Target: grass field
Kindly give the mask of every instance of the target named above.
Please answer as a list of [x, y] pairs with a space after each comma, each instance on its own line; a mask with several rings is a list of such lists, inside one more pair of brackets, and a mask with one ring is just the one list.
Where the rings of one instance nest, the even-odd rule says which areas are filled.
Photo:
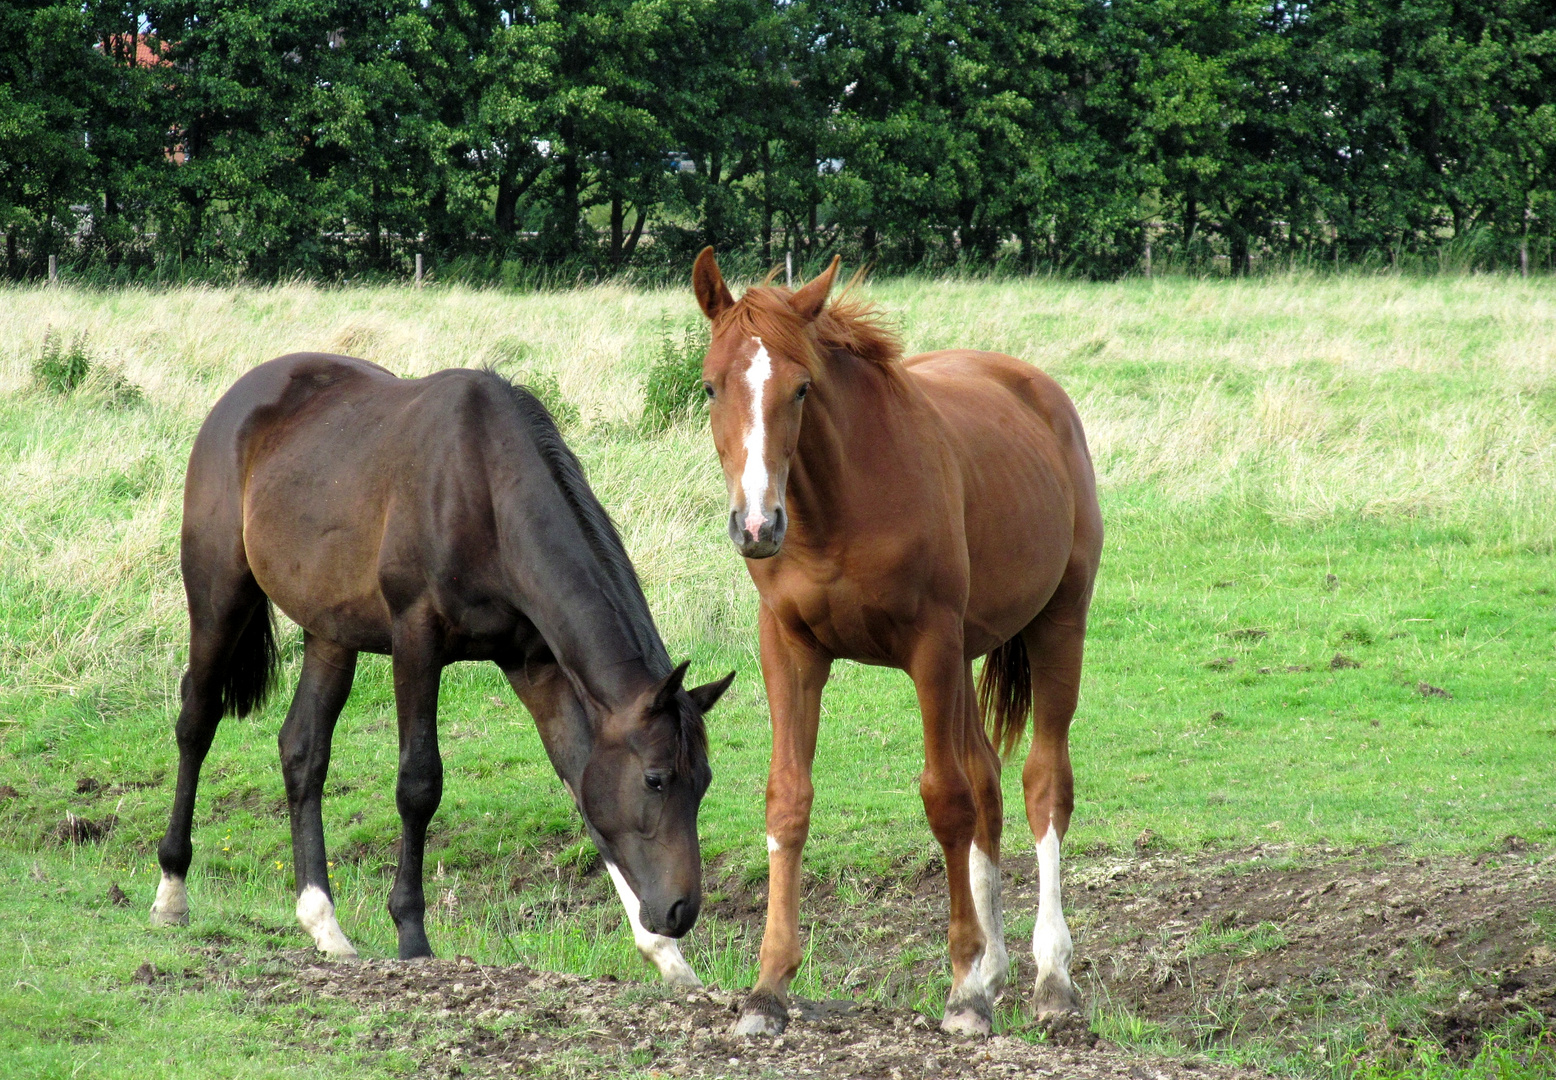
[[[1055, 375], [1078, 402], [1099, 473], [1108, 536], [1072, 749], [1079, 797], [1069, 850], [1123, 854], [1148, 829], [1158, 849], [1186, 852], [1268, 842], [1314, 851], [1396, 845], [1427, 858], [1490, 851], [1514, 834], [1541, 848], [1556, 834], [1556, 290], [1547, 279], [1379, 277], [1092, 284], [880, 282], [867, 291], [898, 319], [910, 351], [971, 344], [1025, 357]], [[203, 950], [234, 950], [262, 965], [266, 951], [305, 943], [291, 916], [289, 844], [274, 739], [288, 694], [251, 719], [225, 722], [207, 765], [197, 813], [189, 931], [144, 931], [176, 758], [171, 732], [186, 632], [176, 546], [183, 465], [204, 411], [250, 365], [298, 348], [353, 352], [407, 376], [482, 362], [549, 382], [577, 415], [566, 432], [626, 539], [671, 652], [701, 681], [733, 666], [741, 676], [711, 719], [715, 779], [701, 815], [706, 856], [721, 880], [759, 888], [766, 866], [761, 809], [769, 738], [755, 650], [754, 591], [723, 534], [724, 488], [710, 440], [697, 416], [653, 434], [640, 421], [644, 379], [660, 353], [698, 318], [689, 291], [634, 292], [611, 288], [549, 294], [289, 287], [158, 292], [0, 289], [0, 780], [16, 794], [0, 802], [0, 971], [0, 1061], [24, 1062], [23, 1076], [115, 1076], [156, 1061], [165, 1076], [376, 1075], [410, 1069], [409, 1060], [357, 1051], [349, 1019], [298, 1018], [279, 1008], [248, 1008], [218, 989], [178, 995], [154, 1012], [124, 986], [139, 964], [198, 969]], [[428, 928], [440, 954], [646, 978], [599, 875], [528, 719], [495, 670], [468, 664], [445, 674], [441, 716], [448, 781], [431, 839], [438, 909]], [[916, 794], [921, 751], [911, 686], [903, 674], [839, 664], [825, 702], [809, 869], [837, 889], [920, 873], [934, 851]], [[365, 657], [337, 737], [324, 812], [343, 927], [367, 955], [393, 954], [381, 866], [392, 861], [394, 728], [388, 661]], [[689, 940], [694, 967], [728, 989], [750, 985], [756, 947], [746, 927], [706, 917]], [[37, 388], [31, 369], [50, 330], [109, 372], [66, 397]], [[837, 994], [838, 969], [818, 962], [801, 970], [799, 993]], [[93, 844], [61, 839], [69, 814], [101, 824], [111, 813], [112, 831]], [[1029, 846], [1019, 814], [1008, 814], [1007, 851]], [[932, 1008], [945, 983], [920, 986], [910, 1003]], [[1314, 1058], [1290, 1067], [1329, 1075], [1341, 1066]], [[1019, 769], [1008, 768], [1005, 792], [1019, 807]], [[1030, 931], [1032, 911], [1016, 911], [1011, 936]], [[293, 677], [300, 644], [292, 629], [285, 652]], [[105, 901], [110, 882], [130, 897], [126, 908]]]

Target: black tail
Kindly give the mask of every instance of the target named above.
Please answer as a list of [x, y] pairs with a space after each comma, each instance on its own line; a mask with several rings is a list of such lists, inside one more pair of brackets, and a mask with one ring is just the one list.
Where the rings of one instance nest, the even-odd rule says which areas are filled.
[[1001, 758], [1007, 757], [1025, 732], [1032, 705], [1031, 667], [1023, 637], [1019, 633], [987, 655], [978, 683], [977, 693], [980, 712], [991, 742]]
[[221, 703], [224, 716], [245, 717], [262, 704], [273, 686], [279, 659], [275, 638], [272, 607], [267, 596], [253, 612], [234, 649], [221, 684]]

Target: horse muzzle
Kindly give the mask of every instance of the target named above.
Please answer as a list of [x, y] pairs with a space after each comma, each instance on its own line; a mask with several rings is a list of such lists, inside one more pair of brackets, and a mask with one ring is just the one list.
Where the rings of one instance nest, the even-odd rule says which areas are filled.
[[752, 521], [741, 514], [740, 510], [731, 510], [727, 529], [731, 540], [742, 556], [748, 559], [765, 559], [777, 554], [782, 545], [786, 531], [787, 519], [782, 505], [774, 508], [771, 515], [764, 514], [755, 532], [751, 530]]

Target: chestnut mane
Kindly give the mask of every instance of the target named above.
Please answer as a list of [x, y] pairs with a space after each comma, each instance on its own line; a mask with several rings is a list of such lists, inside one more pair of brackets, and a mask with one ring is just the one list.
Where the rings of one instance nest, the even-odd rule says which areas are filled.
[[885, 315], [876, 306], [850, 296], [856, 279], [808, 325], [790, 306], [791, 289], [766, 284], [749, 288], [738, 302], [719, 316], [713, 327], [715, 335], [731, 325], [746, 337], [760, 337], [764, 343], [806, 367], [814, 376], [827, 354], [836, 350], [889, 371], [898, 370], [903, 348], [897, 333], [885, 324]]

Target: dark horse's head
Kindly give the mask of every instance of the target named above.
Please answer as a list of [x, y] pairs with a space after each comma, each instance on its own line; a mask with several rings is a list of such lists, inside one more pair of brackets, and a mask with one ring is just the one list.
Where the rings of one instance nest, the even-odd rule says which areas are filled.
[[752, 288], [737, 306], [725, 283], [710, 246], [699, 255], [693, 270], [693, 288], [703, 312], [713, 322], [713, 336], [703, 369], [704, 391], [709, 398], [712, 433], [730, 494], [729, 537], [747, 559], [766, 559], [780, 552], [787, 527], [785, 493], [791, 459], [796, 451], [805, 399], [816, 374], [817, 361], [809, 329], [825, 307], [839, 265], [836, 257], [825, 272], [792, 293], [785, 289]]
[[715, 682], [689, 689], [682, 687], [687, 667], [684, 663], [628, 705], [607, 715], [597, 727], [592, 750], [575, 795], [594, 841], [605, 859], [631, 913], [633, 896], [639, 905], [635, 920], [651, 933], [680, 938], [695, 925], [701, 903], [701, 866], [697, 824], [698, 808], [711, 780], [704, 717], [732, 682], [735, 672]]

